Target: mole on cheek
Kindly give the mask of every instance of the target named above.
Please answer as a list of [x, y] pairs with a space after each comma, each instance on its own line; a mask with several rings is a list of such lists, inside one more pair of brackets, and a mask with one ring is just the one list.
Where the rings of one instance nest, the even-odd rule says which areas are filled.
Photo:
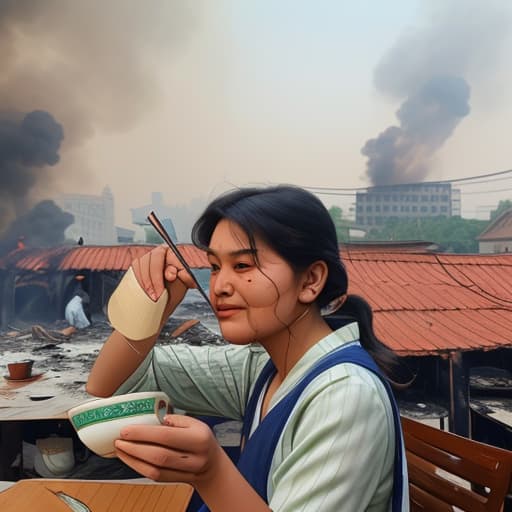
[[250, 279], [247, 280], [248, 284], [249, 283], [253, 281]]

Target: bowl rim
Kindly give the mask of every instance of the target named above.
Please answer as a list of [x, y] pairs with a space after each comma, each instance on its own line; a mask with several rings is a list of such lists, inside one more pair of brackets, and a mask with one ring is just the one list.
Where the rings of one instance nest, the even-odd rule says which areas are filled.
[[68, 410], [68, 416], [70, 420], [75, 416], [84, 412], [101, 408], [106, 406], [148, 398], [154, 398], [164, 400], [169, 404], [170, 400], [167, 394], [162, 391], [146, 391], [142, 392], [138, 392], [115, 395], [103, 398], [93, 398], [74, 407]]

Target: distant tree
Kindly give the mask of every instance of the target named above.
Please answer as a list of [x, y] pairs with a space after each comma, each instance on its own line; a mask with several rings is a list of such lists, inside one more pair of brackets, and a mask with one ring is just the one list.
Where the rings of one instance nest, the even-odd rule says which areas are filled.
[[160, 236], [152, 226], [151, 226], [146, 227], [145, 225], [144, 229], [145, 235], [145, 243], [152, 244], [160, 244], [162, 243], [162, 239]]
[[491, 222], [495, 219], [500, 215], [506, 210], [512, 208], [512, 200], [506, 199], [508, 200], [500, 200], [498, 204], [496, 209], [491, 211], [490, 218]]
[[396, 219], [387, 223], [380, 228], [376, 228], [367, 233], [365, 240], [378, 240], [382, 241], [389, 240], [397, 241], [418, 240], [428, 241], [438, 244], [443, 251], [458, 253], [478, 253], [478, 243], [475, 238], [487, 227], [488, 221], [472, 219], [466, 219], [456, 216], [447, 218], [439, 216], [419, 219]]
[[340, 207], [336, 206], [331, 206], [328, 211], [335, 225], [338, 242], [342, 242], [349, 241], [349, 231], [350, 221], [343, 217], [343, 211]]

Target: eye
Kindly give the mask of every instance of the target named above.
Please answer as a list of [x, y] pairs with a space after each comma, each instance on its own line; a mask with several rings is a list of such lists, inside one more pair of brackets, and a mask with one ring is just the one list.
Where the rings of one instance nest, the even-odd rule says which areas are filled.
[[219, 265], [215, 264], [216, 263], [211, 263], [211, 268], [210, 266], [211, 273], [213, 273], [218, 272], [220, 268]]
[[250, 268], [251, 266], [250, 264], [242, 262], [239, 262], [235, 264], [234, 267], [236, 270], [244, 270]]

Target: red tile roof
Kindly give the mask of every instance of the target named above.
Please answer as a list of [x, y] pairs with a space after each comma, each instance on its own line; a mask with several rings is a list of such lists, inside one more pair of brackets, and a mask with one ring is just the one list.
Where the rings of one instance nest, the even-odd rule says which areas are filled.
[[344, 253], [344, 259], [349, 277], [349, 293], [359, 294], [368, 300], [374, 311], [374, 320], [376, 333], [386, 344], [403, 355], [424, 355], [455, 350], [490, 349], [506, 346], [512, 347], [512, 255], [402, 254], [372, 251], [367, 253], [361, 252]]
[[[488, 255], [466, 255], [430, 253], [421, 250], [417, 253], [384, 249], [344, 246], [341, 251], [349, 276], [349, 292], [364, 296], [373, 307], [376, 333], [385, 343], [402, 355], [428, 355], [456, 350], [487, 349], [512, 346], [512, 254]], [[19, 270], [40, 271], [51, 269], [74, 271], [88, 269], [98, 271], [127, 269], [132, 259], [149, 251], [155, 245], [121, 245], [117, 246], [85, 246], [61, 247], [44, 250], [28, 249], [14, 251], [0, 261], [0, 268], [15, 268]], [[209, 267], [205, 254], [191, 245], [185, 244], [179, 246], [187, 262], [194, 268]]]

